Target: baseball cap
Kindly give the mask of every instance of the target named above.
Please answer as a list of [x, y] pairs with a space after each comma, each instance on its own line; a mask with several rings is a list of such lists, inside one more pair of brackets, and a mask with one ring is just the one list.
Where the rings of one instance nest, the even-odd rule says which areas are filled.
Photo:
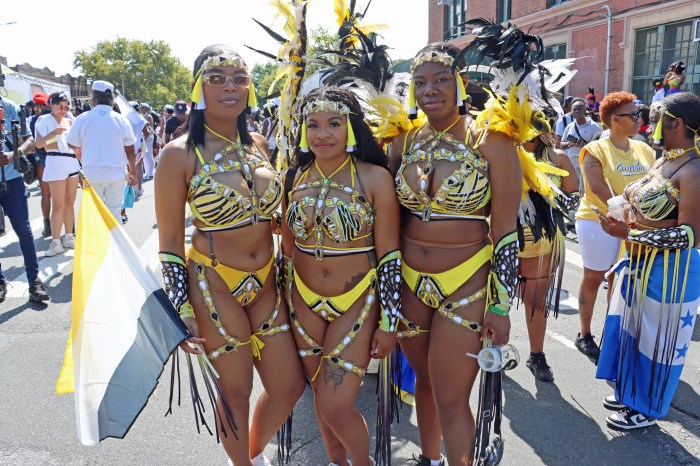
[[129, 105], [135, 109], [138, 110], [139, 108], [139, 102], [137, 101], [129, 101]]
[[147, 108], [149, 111], [151, 108], [150, 104], [146, 103], [147, 102], [142, 102], [140, 105], [141, 108]]
[[187, 113], [187, 106], [185, 101], [177, 101], [174, 106], [174, 110], [176, 115], [183, 115]]
[[564, 101], [566, 103], [571, 103], [573, 101], [574, 97], [570, 95], [566, 96], [566, 97]]
[[32, 100], [36, 103], [42, 105], [48, 105], [49, 95], [44, 93], [38, 93], [34, 95]]
[[112, 84], [107, 81], [101, 80], [97, 80], [92, 83], [92, 89], [93, 91], [104, 92], [110, 92], [110, 93], [114, 92], [114, 88], [113, 84]]
[[654, 85], [657, 85], [662, 83], [661, 79], [654, 79], [653, 82]]

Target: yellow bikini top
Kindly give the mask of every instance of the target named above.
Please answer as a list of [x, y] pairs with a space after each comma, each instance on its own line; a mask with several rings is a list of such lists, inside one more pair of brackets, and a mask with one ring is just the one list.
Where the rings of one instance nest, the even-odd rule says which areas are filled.
[[[261, 220], [270, 220], [278, 207], [282, 197], [282, 183], [277, 173], [254, 145], [243, 145], [238, 142], [231, 143], [215, 155], [211, 161], [206, 163], [198, 147], [194, 149], [202, 168], [190, 181], [187, 199], [193, 216], [204, 225], [197, 228], [204, 231], [212, 231], [230, 229], [250, 224], [256, 224]], [[216, 174], [239, 172], [245, 181], [246, 193], [214, 179]], [[256, 192], [256, 170], [261, 167], [270, 171], [273, 175], [263, 194], [259, 198]]]
[[[345, 162], [329, 176], [326, 176], [314, 160], [315, 168], [322, 177], [312, 181], [305, 181], [311, 169], [304, 172], [290, 192], [286, 220], [288, 226], [294, 235], [297, 248], [301, 251], [315, 256], [317, 260], [321, 260], [325, 254], [336, 256], [369, 252], [374, 249], [373, 244], [365, 247], [336, 247], [324, 245], [325, 239], [329, 239], [333, 244], [342, 244], [372, 237], [374, 222], [374, 209], [364, 193], [355, 189], [355, 181], [356, 175], [361, 188], [362, 185], [351, 155]], [[344, 185], [332, 180], [333, 176], [350, 163], [352, 181], [350, 186]], [[306, 195], [300, 199], [293, 199], [295, 194], [311, 189], [319, 189], [317, 196]], [[312, 209], [311, 216], [307, 215], [306, 209]], [[304, 243], [311, 238], [313, 244]]]
[[645, 176], [630, 184], [625, 190], [624, 195], [632, 205], [636, 211], [646, 218], [652, 221], [659, 221], [667, 219], [678, 219], [678, 205], [680, 202], [680, 192], [673, 184], [670, 178], [687, 163], [694, 159], [690, 159], [677, 168], [668, 178], [663, 176], [658, 166], [649, 170]]
[[[422, 129], [417, 130], [414, 134], [407, 152], [406, 145], [409, 135], [405, 138], [401, 164], [395, 178], [396, 190], [399, 202], [411, 212], [426, 221], [433, 219], [469, 219], [486, 220], [485, 215], [472, 215], [487, 205], [491, 198], [490, 184], [487, 175], [489, 166], [487, 161], [480, 155], [476, 148], [469, 147], [470, 130], [467, 134], [467, 138], [464, 142], [456, 139], [448, 130], [461, 120], [460, 118], [443, 132], [434, 131], [421, 140], [415, 142], [415, 137]], [[432, 198], [429, 196], [434, 166], [437, 161], [460, 162], [460, 167], [444, 179]], [[409, 186], [404, 174], [407, 167], [414, 163], [422, 163], [423, 167], [418, 179], [418, 193]]]

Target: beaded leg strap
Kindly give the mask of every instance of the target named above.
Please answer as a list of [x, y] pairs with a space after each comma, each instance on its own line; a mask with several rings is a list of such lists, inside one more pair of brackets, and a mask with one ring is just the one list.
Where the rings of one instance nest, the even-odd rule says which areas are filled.
[[677, 249], [695, 247], [694, 233], [692, 227], [684, 224], [676, 227], [649, 230], [643, 231], [632, 229], [628, 231], [627, 241], [644, 244], [661, 250], [670, 249]]
[[489, 274], [487, 286], [488, 290], [488, 311], [504, 316], [508, 316], [513, 297], [515, 292], [517, 281], [518, 259], [518, 245], [517, 232], [513, 231], [503, 236], [495, 247], [491, 270]]
[[401, 305], [401, 269], [402, 263], [401, 258], [401, 254], [399, 250], [393, 250], [385, 255], [379, 262], [377, 269], [379, 284], [379, 297], [381, 309], [379, 327], [382, 331], [389, 332], [396, 332]]
[[397, 338], [408, 338], [416, 336], [422, 333], [429, 333], [431, 329], [422, 329], [419, 325], [407, 318], [400, 314], [399, 320], [403, 325], [404, 328], [397, 333]]
[[479, 333], [481, 332], [481, 324], [473, 320], [469, 320], [453, 311], [458, 309], [465, 308], [481, 299], [487, 295], [487, 286], [469, 296], [456, 301], [443, 302], [438, 309], [440, 315], [456, 325], [463, 327], [472, 332]]
[[188, 270], [183, 258], [175, 254], [162, 251], [158, 254], [162, 265], [162, 270], [165, 286], [165, 290], [170, 301], [177, 310], [181, 317], [194, 317], [194, 311], [189, 302], [188, 295]]

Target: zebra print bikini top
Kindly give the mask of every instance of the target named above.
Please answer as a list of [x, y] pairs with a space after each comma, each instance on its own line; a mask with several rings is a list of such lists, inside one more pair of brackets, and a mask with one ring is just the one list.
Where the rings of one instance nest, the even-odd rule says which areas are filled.
[[[451, 127], [444, 131], [435, 131], [421, 140], [415, 142], [415, 137], [423, 128], [415, 132], [407, 149], [408, 134], [405, 140], [402, 161], [395, 178], [396, 191], [399, 202], [412, 213], [420, 217], [425, 221], [444, 219], [469, 219], [486, 220], [485, 215], [473, 215], [488, 204], [491, 198], [490, 184], [488, 178], [488, 163], [475, 148], [470, 148], [468, 142], [472, 132], [468, 132], [467, 141], [459, 141], [448, 131]], [[459, 162], [459, 167], [450, 175], [442, 178], [440, 186], [431, 194], [436, 162]], [[417, 171], [418, 191], [414, 191], [405, 177]]]
[[[286, 222], [295, 237], [296, 247], [302, 252], [313, 255], [319, 260], [323, 259], [324, 255], [337, 256], [370, 252], [374, 249], [373, 241], [374, 209], [364, 192], [355, 189], [355, 178], [362, 189], [362, 185], [351, 155], [335, 172], [327, 177], [315, 161], [314, 164], [321, 178], [307, 180], [310, 171], [310, 167], [303, 172], [289, 194]], [[349, 164], [351, 180], [350, 186], [339, 183], [331, 178]], [[347, 244], [366, 239], [363, 246], [351, 246]], [[333, 244], [325, 244], [327, 238]]]
[[[234, 142], [215, 154], [211, 161], [206, 163], [199, 149], [195, 146], [194, 150], [201, 165], [200, 171], [192, 178], [189, 186], [187, 199], [193, 216], [203, 224], [195, 226], [202, 231], [213, 231], [231, 229], [270, 220], [280, 204], [282, 196], [282, 186], [280, 178], [275, 170], [254, 145], [243, 145], [238, 142]], [[243, 180], [238, 188], [217, 180], [214, 176], [239, 172]], [[256, 182], [261, 180], [260, 173], [256, 175], [256, 170], [267, 171], [272, 175], [263, 193], [259, 196], [256, 191]]]

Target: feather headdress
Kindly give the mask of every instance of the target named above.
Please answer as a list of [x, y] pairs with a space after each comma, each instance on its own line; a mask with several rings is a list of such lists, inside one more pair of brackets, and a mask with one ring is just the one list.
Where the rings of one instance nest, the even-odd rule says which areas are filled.
[[271, 93], [274, 86], [279, 80], [285, 80], [279, 96], [280, 104], [278, 113], [279, 123], [276, 136], [279, 153], [277, 160], [277, 169], [283, 172], [287, 167], [292, 149], [290, 141], [294, 141], [296, 128], [300, 126], [297, 117], [297, 108], [300, 103], [302, 85], [305, 75], [306, 65], [305, 58], [308, 42], [306, 24], [306, 18], [307, 0], [272, 0], [271, 4], [277, 12], [277, 16], [284, 19], [284, 35], [275, 32], [267, 26], [255, 20], [271, 37], [281, 44], [276, 55], [245, 46], [269, 58], [276, 60], [280, 65], [273, 82], [267, 92]]

